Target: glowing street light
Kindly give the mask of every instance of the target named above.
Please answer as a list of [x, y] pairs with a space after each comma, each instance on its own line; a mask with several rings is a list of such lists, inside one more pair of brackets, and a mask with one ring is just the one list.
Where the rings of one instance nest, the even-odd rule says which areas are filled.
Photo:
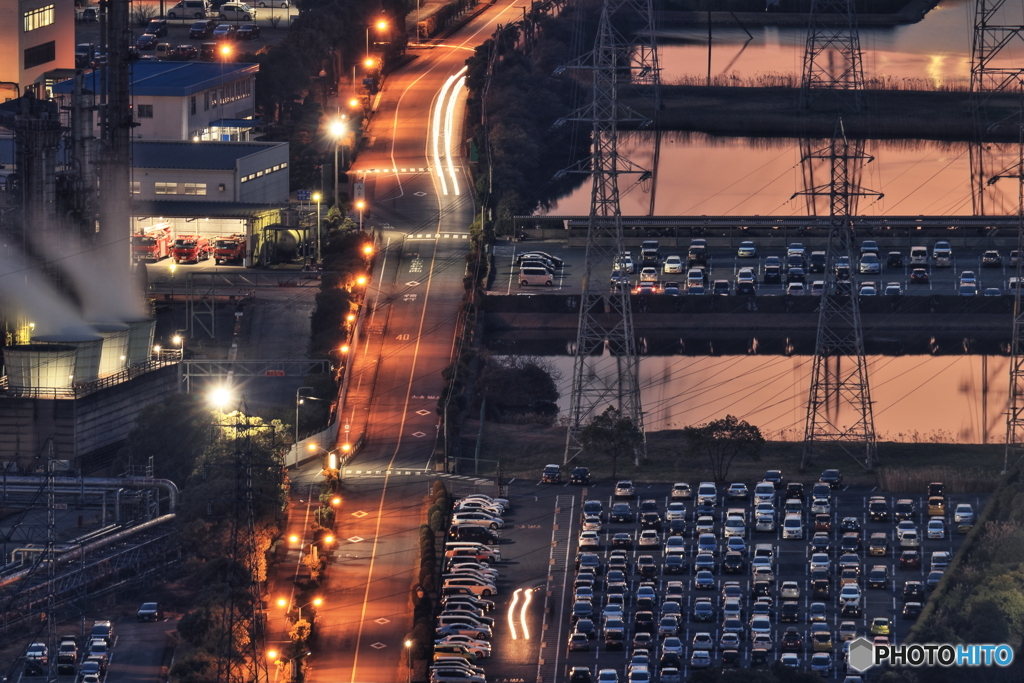
[[342, 354], [346, 354], [349, 352], [350, 348], [348, 345], [342, 345], [339, 350]]
[[315, 201], [317, 206], [317, 250], [316, 254], [317, 258], [317, 262], [320, 262], [320, 245], [321, 223], [321, 208], [320, 203], [322, 198], [321, 193], [317, 192], [312, 195], [313, 201]]
[[211, 405], [223, 412], [223, 409], [233, 400], [233, 394], [230, 388], [224, 386], [223, 386], [212, 389], [208, 395], [208, 400]]
[[231, 55], [232, 50], [230, 46], [226, 45], [222, 45], [219, 49], [219, 51], [222, 57], [226, 58]]
[[358, 276], [356, 279], [356, 284], [360, 286], [363, 286], [367, 284], [367, 278], [364, 276]]
[[370, 244], [366, 244], [363, 248], [363, 253], [367, 256], [371, 256], [374, 252], [374, 247]]
[[267, 653], [267, 657], [272, 661], [277, 660], [278, 656], [278, 652], [274, 650], [268, 650]]
[[378, 20], [374, 25], [366, 28], [366, 53], [369, 57], [369, 32], [371, 28], [376, 28], [379, 32], [384, 30], [389, 26], [385, 20]]
[[359, 213], [359, 230], [362, 231], [363, 227], [363, 214], [366, 207], [366, 202], [363, 200], [357, 200], [355, 205]]
[[350, 314], [346, 317], [346, 321], [350, 323], [355, 321], [356, 319], [356, 315], [354, 314]]

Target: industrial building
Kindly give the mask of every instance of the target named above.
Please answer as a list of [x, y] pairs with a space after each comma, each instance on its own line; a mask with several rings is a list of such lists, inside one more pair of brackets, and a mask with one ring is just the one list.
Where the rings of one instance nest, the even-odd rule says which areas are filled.
[[75, 0], [4, 0], [0, 5], [0, 101], [12, 99], [31, 89], [44, 96], [47, 87], [56, 81], [65, 79], [74, 73], [75, 21]]

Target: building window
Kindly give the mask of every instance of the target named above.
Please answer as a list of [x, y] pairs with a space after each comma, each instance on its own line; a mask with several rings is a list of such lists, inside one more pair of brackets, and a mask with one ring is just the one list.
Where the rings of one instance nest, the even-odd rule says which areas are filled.
[[131, 184], [131, 194], [141, 194], [141, 181], [132, 181]]
[[160, 195], [170, 195], [177, 194], [177, 183], [167, 182], [155, 182], [155, 194]]
[[193, 195], [206, 196], [206, 183], [184, 183], [184, 194], [189, 195]]
[[138, 104], [137, 107], [138, 117], [139, 119], [148, 118], [153, 118], [153, 104]]
[[24, 50], [24, 68], [29, 69], [55, 60], [55, 41], [52, 41], [33, 47]]
[[197, 98], [193, 95], [190, 99], [190, 115], [196, 115], [197, 111]]
[[204, 111], [208, 111], [210, 109], [211, 101], [211, 92], [207, 90], [204, 94]]
[[23, 31], [27, 32], [51, 25], [55, 22], [55, 6], [52, 4], [43, 7], [27, 11], [23, 15], [24, 22]]

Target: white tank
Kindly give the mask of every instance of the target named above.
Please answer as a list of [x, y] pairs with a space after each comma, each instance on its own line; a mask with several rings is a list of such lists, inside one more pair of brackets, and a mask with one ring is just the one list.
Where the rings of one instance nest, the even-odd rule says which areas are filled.
[[95, 323], [91, 326], [103, 337], [103, 343], [100, 360], [99, 371], [99, 376], [104, 377], [119, 372], [127, 367], [129, 338], [129, 325], [121, 323]]
[[96, 333], [91, 334], [83, 331], [79, 332], [45, 335], [30, 338], [33, 344], [54, 344], [64, 346], [73, 346], [76, 350], [75, 368], [73, 375], [73, 382], [83, 382], [98, 380], [103, 342], [103, 337]]
[[4, 348], [5, 369], [9, 385], [13, 389], [70, 389], [73, 380], [77, 351], [76, 346], [53, 344], [23, 344]]
[[129, 328], [127, 360], [129, 366], [143, 363], [149, 360], [153, 343], [155, 328], [155, 319], [126, 322]]

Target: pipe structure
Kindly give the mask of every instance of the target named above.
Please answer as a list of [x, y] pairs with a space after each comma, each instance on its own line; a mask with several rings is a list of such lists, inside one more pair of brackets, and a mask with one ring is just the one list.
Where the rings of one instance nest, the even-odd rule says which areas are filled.
[[[97, 490], [109, 490], [116, 491], [122, 488], [142, 489], [153, 488], [161, 488], [167, 492], [170, 514], [175, 514], [180, 491], [172, 480], [141, 477], [107, 478], [73, 477], [54, 477], [54, 486], [59, 490], [74, 487], [75, 491], [86, 492], [86, 488]], [[7, 474], [2, 477], [4, 483], [14, 486], [22, 485], [41, 486], [46, 484], [46, 475], [13, 475]]]
[[[86, 553], [90, 553], [108, 546], [128, 539], [134, 535], [175, 519], [176, 514], [168, 514], [157, 518], [151, 521], [136, 525], [117, 533], [85, 545], [79, 545], [74, 549], [59, 556], [56, 560], [57, 564], [65, 564], [81, 557]], [[0, 589], [29, 576], [34, 568], [28, 568], [0, 578]]]

